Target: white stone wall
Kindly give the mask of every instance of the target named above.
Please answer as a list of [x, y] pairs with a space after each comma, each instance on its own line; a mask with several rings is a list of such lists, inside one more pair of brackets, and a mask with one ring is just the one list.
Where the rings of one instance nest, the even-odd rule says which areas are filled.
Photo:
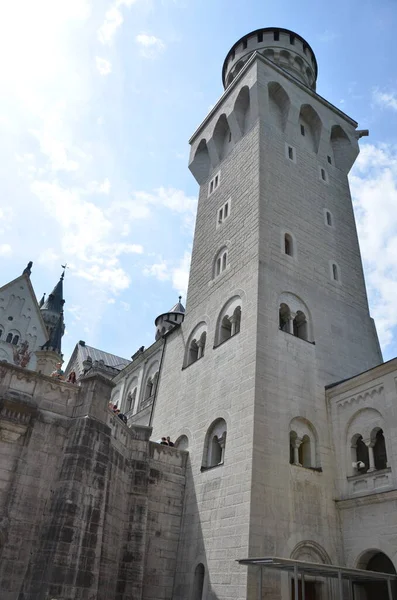
[[[23, 275], [0, 289], [0, 361], [5, 361], [35, 370], [36, 361], [35, 350], [39, 349], [47, 340], [47, 332], [40, 317], [38, 305], [31, 284], [27, 275]], [[17, 345], [6, 341], [8, 334], [19, 337]]]
[[[397, 570], [397, 528], [395, 514], [397, 495], [397, 358], [387, 363], [327, 390], [327, 396], [332, 425], [333, 446], [335, 450], [335, 459], [338, 466], [337, 489], [338, 507], [340, 511], [346, 564], [365, 568], [364, 558], [370, 550], [376, 549], [385, 553], [392, 560]], [[379, 471], [375, 470], [360, 474], [352, 465], [351, 439], [354, 434], [362, 435], [364, 441], [370, 443], [370, 434], [376, 427], [381, 427], [385, 437], [387, 456], [387, 468]]]
[[[175, 599], [189, 598], [196, 564], [203, 563], [206, 570], [205, 585], [207, 598], [255, 598], [257, 583], [255, 573], [248, 577], [244, 568], [236, 566], [235, 559], [258, 555], [311, 556], [319, 562], [344, 563], [339, 517], [335, 504], [335, 465], [323, 386], [379, 364], [381, 358], [376, 333], [369, 312], [347, 175], [358, 152], [354, 122], [271, 63], [257, 56], [251, 60], [192, 138], [191, 169], [201, 184], [190, 276], [186, 315], [183, 326], [167, 340], [153, 423], [153, 438], [163, 435], [188, 436], [191, 471], [187, 476], [185, 514], [182, 528]], [[201, 472], [206, 433], [215, 418], [222, 418], [228, 423], [224, 464]], [[290, 464], [289, 431], [297, 418], [313, 433], [313, 464], [308, 468]], [[240, 333], [213, 349], [218, 318], [226, 301], [239, 294], [242, 313]], [[291, 309], [300, 305], [308, 320], [308, 341], [279, 330], [279, 299], [291, 298]], [[196, 324], [205, 322], [208, 329], [204, 357], [182, 370], [186, 343]], [[246, 131], [242, 133], [241, 118], [236, 111], [236, 101], [243, 86], [249, 86], [249, 117]], [[213, 261], [222, 246], [228, 249], [228, 267], [214, 279]], [[217, 228], [217, 211], [230, 197], [232, 210], [227, 220]], [[283, 235], [288, 232], [294, 241], [295, 251], [293, 258], [284, 254]], [[266, 587], [266, 598], [279, 598], [278, 584]], [[208, 183], [219, 173], [219, 185], [210, 193]], [[333, 217], [332, 227], [326, 225], [324, 210], [329, 210]], [[339, 280], [334, 282], [331, 265], [338, 264]], [[208, 158], [197, 150], [206, 146]], [[292, 146], [292, 161], [288, 157], [288, 146]], [[219, 122], [225, 135], [219, 138]], [[203, 181], [204, 165], [209, 169]]]

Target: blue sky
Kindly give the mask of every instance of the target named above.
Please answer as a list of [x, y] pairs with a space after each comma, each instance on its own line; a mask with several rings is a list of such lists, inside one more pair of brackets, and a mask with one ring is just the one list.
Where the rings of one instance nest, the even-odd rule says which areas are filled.
[[292, 29], [308, 40], [317, 57], [319, 68], [317, 92], [358, 121], [360, 129], [370, 128], [370, 137], [361, 141], [362, 153], [350, 176], [372, 313], [376, 320], [385, 358], [396, 355], [397, 295], [397, 83], [394, 40], [397, 23], [396, 0], [336, 0], [330, 3], [307, 0], [282, 2], [219, 0], [15, 0], [3, 4], [0, 25], [0, 188], [0, 240], [1, 284], [17, 277], [30, 259], [34, 262], [32, 281], [38, 296], [52, 290], [65, 261], [70, 265], [65, 278], [65, 317], [67, 329], [63, 346], [66, 359], [78, 340], [128, 358], [143, 344], [148, 347], [154, 340], [154, 318], [173, 305], [181, 292], [185, 297], [198, 187], [187, 168], [189, 137], [222, 93], [221, 70], [225, 55], [237, 38], [259, 27], [278, 26]]

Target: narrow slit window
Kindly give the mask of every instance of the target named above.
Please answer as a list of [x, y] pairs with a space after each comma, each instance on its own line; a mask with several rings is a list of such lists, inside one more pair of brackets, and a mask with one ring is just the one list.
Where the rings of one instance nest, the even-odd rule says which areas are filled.
[[332, 165], [332, 161], [331, 156], [328, 155], [327, 157], [328, 163]]
[[222, 223], [223, 219], [223, 211], [222, 207], [219, 211], [218, 223]]
[[263, 41], [263, 33], [261, 32], [260, 34], [259, 32], [257, 37], [258, 43], [264, 42]]
[[230, 131], [229, 133], [229, 142], [233, 141], [232, 140], [232, 135]]
[[293, 148], [290, 146], [288, 146], [288, 156], [290, 160], [293, 160], [294, 158], [293, 152]]
[[285, 234], [284, 239], [284, 250], [285, 254], [290, 255], [288, 256], [293, 256], [293, 244], [291, 236], [289, 234]]
[[217, 174], [215, 177], [215, 185], [214, 183], [215, 190], [218, 186], [219, 179]]
[[246, 49], [247, 47], [247, 39], [243, 40], [243, 49]]
[[217, 260], [216, 275], [219, 275], [221, 271], [221, 258], [218, 258]]
[[330, 212], [328, 211], [326, 211], [326, 222], [328, 226], [332, 226], [332, 216]]
[[333, 278], [335, 281], [339, 281], [339, 277], [338, 268], [336, 264], [334, 262], [332, 265], [332, 272]]
[[321, 177], [323, 181], [326, 181], [326, 173], [324, 168], [321, 168]]
[[226, 219], [228, 216], [228, 202], [226, 202], [224, 206], [224, 218]]
[[291, 34], [290, 37], [290, 44], [293, 45], [295, 44], [295, 39], [294, 35]]
[[301, 135], [304, 136], [305, 136], [305, 128], [303, 124], [301, 124], [300, 127]]
[[274, 41], [279, 41], [279, 33], [280, 32], [276, 31], [274, 33]]
[[212, 180], [210, 183], [210, 195], [213, 191], [214, 185], [214, 183]]
[[235, 50], [233, 50], [231, 54], [231, 60], [233, 61], [235, 58]]
[[227, 254], [226, 251], [223, 255], [222, 260], [222, 271], [226, 269], [227, 263]]

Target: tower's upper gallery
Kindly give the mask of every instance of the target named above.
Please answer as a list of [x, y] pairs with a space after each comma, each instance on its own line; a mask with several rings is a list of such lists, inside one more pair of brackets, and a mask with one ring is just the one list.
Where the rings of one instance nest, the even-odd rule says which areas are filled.
[[306, 85], [315, 90], [317, 75], [317, 62], [313, 51], [307, 42], [297, 34], [287, 29], [269, 27], [256, 30], [246, 35], [236, 42], [228, 53], [224, 62], [222, 72], [223, 86], [227, 88], [252, 54], [257, 51], [290, 73]]

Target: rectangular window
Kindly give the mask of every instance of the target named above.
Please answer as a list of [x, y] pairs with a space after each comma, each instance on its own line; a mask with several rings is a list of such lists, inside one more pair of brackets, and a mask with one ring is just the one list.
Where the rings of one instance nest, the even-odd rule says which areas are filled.
[[231, 60], [233, 61], [235, 58], [235, 50], [233, 50], [231, 54]]
[[263, 41], [263, 33], [261, 32], [260, 34], [259, 32], [257, 37], [258, 43], [264, 42]]
[[291, 34], [290, 37], [290, 44], [293, 45], [295, 44], [295, 39], [294, 35]]
[[243, 40], [243, 49], [246, 49], [247, 47], [247, 39]]
[[305, 136], [305, 128], [303, 124], [300, 125], [301, 135], [304, 136]]
[[229, 198], [227, 202], [217, 211], [217, 221], [216, 226], [217, 228], [224, 223], [227, 218], [229, 217], [230, 213], [231, 203], [231, 199]]
[[279, 33], [280, 32], [276, 31], [274, 33], [274, 41], [279, 41]]
[[208, 197], [217, 189], [220, 183], [220, 172], [219, 172], [210, 180], [208, 188]]
[[321, 177], [323, 181], [326, 181], [326, 173], [324, 169], [322, 167], [321, 170]]
[[293, 161], [293, 148], [289, 146], [288, 149], [288, 155], [291, 161], [292, 159]]
[[229, 134], [229, 144], [232, 140], [232, 135], [230, 131]]
[[327, 158], [329, 164], [332, 164], [332, 161], [331, 156], [328, 155]]

